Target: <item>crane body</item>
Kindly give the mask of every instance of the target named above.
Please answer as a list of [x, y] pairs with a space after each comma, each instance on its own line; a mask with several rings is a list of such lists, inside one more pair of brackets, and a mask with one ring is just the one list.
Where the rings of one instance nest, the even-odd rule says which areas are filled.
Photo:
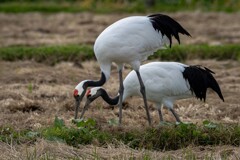
[[[206, 101], [206, 92], [208, 88], [210, 88], [217, 93], [220, 99], [224, 100], [221, 90], [217, 82], [213, 76], [212, 77], [213, 72], [209, 69], [205, 67], [197, 66], [191, 66], [180, 63], [174, 62], [151, 62], [140, 67], [140, 72], [142, 76], [142, 79], [146, 87], [146, 96], [147, 100], [155, 103], [157, 108], [158, 108], [160, 120], [161, 121], [163, 120], [161, 112], [161, 106], [165, 106], [172, 112], [176, 119], [176, 120], [180, 122], [180, 119], [173, 109], [174, 103], [177, 100], [190, 98], [195, 97], [201, 100]], [[131, 71], [124, 80], [123, 85], [124, 83], [123, 101], [127, 98], [131, 96], [137, 96], [141, 97], [142, 95], [140, 92], [140, 87], [136, 73], [133, 71]], [[119, 101], [119, 95], [113, 98], [109, 97], [107, 93], [103, 88], [99, 87], [91, 88], [87, 93], [88, 100], [81, 115], [81, 119], [87, 107], [93, 101], [100, 96], [108, 103], [111, 105], [116, 105]]]

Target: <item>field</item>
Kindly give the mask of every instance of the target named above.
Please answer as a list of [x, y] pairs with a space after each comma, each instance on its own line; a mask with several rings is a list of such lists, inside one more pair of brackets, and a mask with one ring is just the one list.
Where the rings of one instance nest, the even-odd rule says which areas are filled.
[[[197, 126], [202, 126], [204, 120], [223, 125], [230, 130], [236, 125], [236, 132], [219, 132], [215, 138], [219, 141], [214, 144], [200, 143], [196, 144], [193, 142], [185, 147], [179, 147], [175, 149], [147, 147], [134, 148], [129, 144], [113, 138], [111, 142], [103, 143], [96, 139], [86, 144], [71, 145], [58, 139], [48, 140], [42, 130], [53, 126], [54, 120], [60, 123], [64, 122], [66, 126], [75, 128], [72, 122], [74, 114], [74, 99], [72, 95], [75, 85], [85, 79], [98, 79], [100, 71], [98, 64], [93, 58], [85, 59], [71, 57], [67, 60], [54, 63], [47, 63], [47, 59], [40, 62], [29, 58], [11, 61], [0, 60], [0, 126], [1, 132], [0, 147], [1, 159], [222, 159], [240, 159], [240, 131], [239, 127], [240, 117], [240, 64], [238, 58], [229, 58], [218, 60], [217, 56], [213, 59], [202, 59], [195, 57], [184, 59], [184, 63], [193, 65], [198, 64], [208, 67], [215, 72], [215, 76], [221, 88], [226, 102], [222, 102], [212, 91], [208, 91], [208, 96], [205, 103], [193, 98], [191, 99], [178, 101], [174, 107], [183, 122], [190, 122]], [[83, 45], [91, 46], [101, 31], [107, 26], [120, 18], [136, 14], [125, 13], [105, 14], [83, 13], [63, 13], [51, 14], [35, 13], [13, 14], [0, 13], [0, 47], [36, 47], [40, 46]], [[215, 13], [211, 12], [205, 13], [197, 12], [188, 12], [166, 13], [178, 21], [191, 33], [192, 38], [181, 36], [182, 45], [199, 45], [220, 46], [226, 44], [240, 44], [240, 15], [236, 13]], [[140, 98], [133, 97], [128, 99], [123, 111], [123, 124], [121, 128], [114, 125], [118, 118], [118, 109], [110, 107], [100, 99], [93, 103], [84, 118], [92, 118], [98, 127], [100, 131], [125, 133], [136, 132], [145, 132], [149, 129], [142, 101]], [[104, 86], [112, 96], [116, 95], [118, 88], [118, 75], [115, 64], [112, 68], [111, 79]], [[154, 105], [150, 103], [150, 113], [153, 120], [153, 128], [159, 128], [159, 119]], [[165, 107], [162, 112], [165, 120], [174, 126], [175, 119]], [[230, 139], [226, 142], [220, 140], [234, 137], [237, 143], [233, 144]], [[128, 74], [131, 68], [126, 66], [124, 72], [124, 77]], [[159, 60], [154, 58], [143, 63]], [[31, 133], [31, 136], [26, 136], [23, 132]], [[175, 40], [174, 45], [178, 45]]]

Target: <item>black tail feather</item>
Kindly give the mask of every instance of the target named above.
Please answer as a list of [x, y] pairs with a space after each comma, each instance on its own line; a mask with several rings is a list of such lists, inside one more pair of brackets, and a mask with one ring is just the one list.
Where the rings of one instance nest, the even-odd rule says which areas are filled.
[[184, 34], [190, 36], [191, 36], [180, 24], [170, 17], [166, 15], [160, 14], [153, 14], [148, 16], [151, 20], [152, 25], [154, 29], [160, 31], [164, 37], [165, 34], [168, 38], [170, 42], [170, 46], [171, 48], [172, 40], [172, 36], [174, 36], [177, 40], [180, 45], [180, 39], [178, 33]]
[[197, 66], [193, 66], [185, 67], [185, 69], [183, 73], [183, 77], [189, 82], [191, 91], [196, 95], [196, 97], [200, 99], [205, 101], [206, 99], [206, 94], [207, 88], [210, 88], [216, 92], [220, 98], [224, 101], [224, 99], [220, 89], [219, 85], [213, 76], [214, 72], [209, 69], [205, 67], [203, 69], [201, 66], [195, 65]]

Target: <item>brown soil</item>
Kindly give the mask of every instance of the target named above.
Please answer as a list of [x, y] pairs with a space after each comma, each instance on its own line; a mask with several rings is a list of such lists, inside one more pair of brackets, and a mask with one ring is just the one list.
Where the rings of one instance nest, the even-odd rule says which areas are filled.
[[[127, 16], [131, 16], [128, 14], [119, 14], [99, 15], [88, 13], [70, 14], [66, 13], [54, 14], [42, 14], [38, 13], [26, 14], [6, 14], [0, 13], [0, 46], [19, 45], [39, 45], [64, 44], [73, 43], [78, 44], [82, 43], [89, 44], [93, 44], [96, 38], [102, 30], [115, 21]], [[214, 45], [228, 43], [240, 43], [240, 14], [213, 13], [191, 12], [184, 12], [179, 13], [166, 13], [182, 24], [189, 32], [192, 36], [192, 38], [182, 36], [182, 43], [189, 44], [209, 43]]]
[[[81, 81], [85, 79], [99, 79], [99, 65], [94, 61], [83, 62], [81, 67], [69, 62], [63, 62], [54, 66], [38, 63], [31, 61], [20, 61], [12, 62], [0, 61], [0, 126], [10, 125], [17, 129], [35, 129], [47, 126], [52, 124], [55, 116], [63, 118], [66, 123], [70, 125], [74, 115], [74, 99], [72, 95], [74, 87]], [[92, 44], [99, 33], [109, 24], [118, 19], [128, 15], [96, 15], [88, 13], [82, 14], [58, 14], [54, 15], [36, 14], [19, 14], [15, 15], [7, 14], [0, 14], [0, 45], [5, 46], [22, 44], [27, 45], [57, 44], [76, 43], [87, 43]], [[198, 147], [190, 146], [187, 148], [175, 151], [161, 152], [141, 150], [133, 150], [122, 144], [115, 146], [110, 145], [101, 147], [89, 146], [80, 146], [79, 150], [61, 143], [49, 142], [44, 140], [40, 140], [33, 144], [24, 144], [12, 146], [4, 143], [0, 143], [0, 152], [3, 159], [26, 159], [27, 155], [32, 155], [36, 152], [38, 158], [50, 155], [58, 159], [66, 159], [70, 157], [84, 157], [88, 159], [94, 158], [95, 149], [99, 156], [103, 158], [128, 159], [133, 156], [140, 160], [146, 154], [155, 159], [170, 155], [172, 157], [178, 159], [184, 158], [192, 153], [197, 155], [198, 159], [202, 159], [208, 155], [212, 155], [216, 160], [228, 153], [230, 158], [235, 159], [240, 155], [240, 149], [231, 146], [205, 147]], [[206, 119], [216, 122], [223, 123], [239, 123], [240, 119], [240, 63], [235, 61], [193, 60], [184, 62], [187, 64], [200, 64], [209, 68], [216, 72], [215, 76], [221, 87], [225, 100], [223, 103], [214, 92], [209, 91], [206, 103], [202, 102], [193, 98], [176, 102], [175, 108], [181, 119], [185, 122], [201, 123]], [[240, 32], [236, 29], [240, 27], [240, 21], [231, 21], [234, 19], [240, 19], [240, 14], [208, 13], [210, 14], [194, 12], [196, 13], [182, 13], [170, 14], [188, 29], [193, 38], [187, 38], [183, 37], [182, 43], [207, 43], [211, 44], [232, 43], [240, 43]], [[134, 128], [147, 127], [146, 115], [141, 98], [134, 97], [127, 100], [129, 104], [123, 111], [123, 129]], [[95, 119], [101, 125], [107, 127], [109, 119], [118, 119], [118, 108], [112, 109], [99, 98], [91, 106], [85, 115], [86, 118], [90, 117]], [[113, 65], [111, 76], [105, 87], [112, 96], [116, 95], [118, 88], [118, 75], [116, 70], [116, 66]], [[150, 113], [155, 127], [159, 122], [158, 115], [153, 105], [150, 102]], [[174, 118], [168, 110], [163, 108], [163, 116], [166, 121], [175, 122]], [[125, 77], [130, 70], [127, 66], [123, 73]]]

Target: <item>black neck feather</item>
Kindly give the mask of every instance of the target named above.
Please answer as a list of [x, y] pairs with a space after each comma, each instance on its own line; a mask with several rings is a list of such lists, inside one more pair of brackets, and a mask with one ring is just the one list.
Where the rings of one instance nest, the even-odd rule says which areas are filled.
[[214, 90], [223, 101], [224, 101], [224, 99], [220, 89], [219, 85], [213, 76], [214, 72], [209, 69], [205, 67], [203, 68], [200, 66], [196, 66], [198, 65], [194, 66], [185, 67], [185, 69], [183, 72], [183, 77], [189, 82], [191, 91], [196, 95], [196, 97], [200, 99], [205, 101], [206, 99], [206, 94], [207, 88], [210, 88]]
[[93, 87], [102, 86], [106, 81], [106, 77], [104, 73], [102, 72], [101, 71], [101, 76], [100, 80], [96, 81], [93, 81], [89, 80], [84, 83], [83, 88], [86, 89], [88, 87]]
[[119, 95], [113, 98], [109, 97], [109, 96], [105, 90], [101, 88], [100, 91], [100, 95], [103, 99], [104, 101], [111, 105], [117, 105], [119, 101]]
[[170, 42], [170, 47], [171, 49], [172, 40], [172, 36], [174, 36], [177, 40], [180, 45], [180, 39], [178, 33], [184, 34], [190, 36], [191, 36], [180, 24], [170, 17], [166, 15], [160, 14], [154, 14], [147, 16], [150, 18], [152, 25], [154, 29], [161, 32], [162, 36], [166, 35], [168, 38]]

